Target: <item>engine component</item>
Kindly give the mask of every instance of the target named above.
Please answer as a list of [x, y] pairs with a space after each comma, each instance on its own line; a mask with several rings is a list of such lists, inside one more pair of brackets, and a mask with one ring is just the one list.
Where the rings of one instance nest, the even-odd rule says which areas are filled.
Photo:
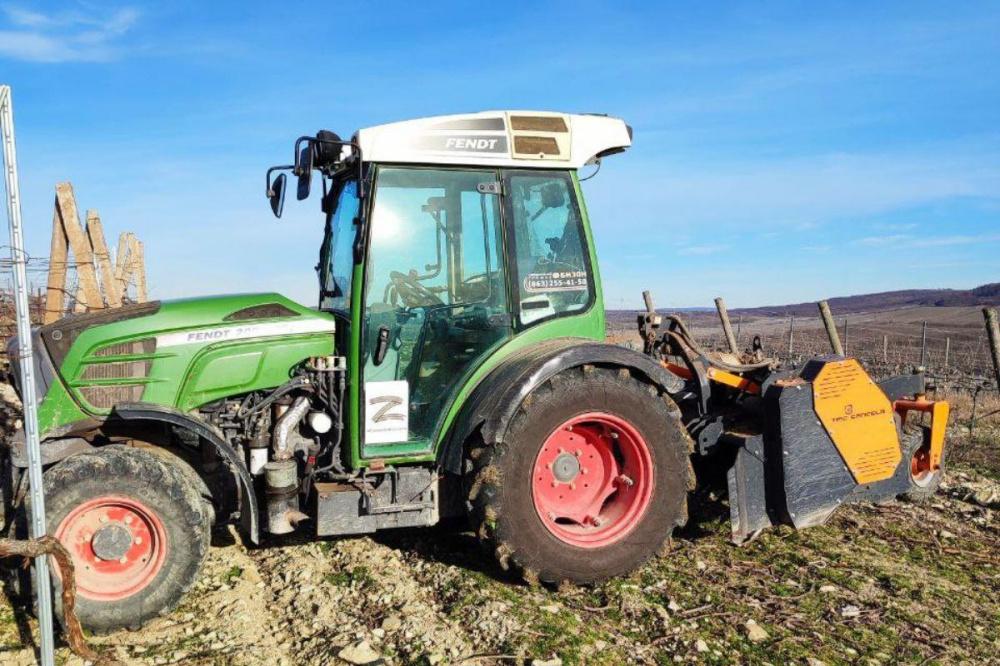
[[264, 465], [265, 487], [265, 492], [267, 503], [269, 533], [277, 535], [293, 532], [298, 522], [308, 517], [299, 510], [298, 491], [297, 464], [294, 460], [276, 460]]
[[269, 447], [256, 447], [249, 450], [250, 455], [249, 466], [250, 475], [259, 476], [263, 471], [268, 462], [269, 454]]
[[274, 429], [273, 443], [276, 460], [287, 460], [293, 456], [293, 451], [288, 445], [290, 433], [300, 422], [309, 408], [309, 400], [305, 397], [298, 397], [293, 404], [278, 420]]
[[333, 426], [333, 421], [331, 417], [324, 412], [314, 411], [308, 414], [307, 419], [307, 423], [312, 430], [318, 434], [324, 434], [330, 431]]

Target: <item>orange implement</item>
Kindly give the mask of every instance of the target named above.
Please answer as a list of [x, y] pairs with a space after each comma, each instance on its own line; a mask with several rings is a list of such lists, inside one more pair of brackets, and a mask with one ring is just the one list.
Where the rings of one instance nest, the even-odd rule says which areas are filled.
[[922, 395], [913, 400], [895, 400], [894, 409], [900, 416], [904, 425], [908, 411], [919, 411], [931, 414], [931, 432], [929, 448], [926, 457], [921, 456], [921, 451], [914, 457], [915, 472], [932, 472], [940, 470], [950, 406], [946, 401], [928, 401]]
[[[754, 395], [760, 395], [760, 386], [756, 383], [739, 375], [712, 367], [708, 367], [707, 374], [709, 379], [718, 383], [738, 389]], [[692, 379], [692, 374], [688, 368], [669, 362], [661, 361], [661, 365], [666, 369], [676, 375], [685, 379]]]

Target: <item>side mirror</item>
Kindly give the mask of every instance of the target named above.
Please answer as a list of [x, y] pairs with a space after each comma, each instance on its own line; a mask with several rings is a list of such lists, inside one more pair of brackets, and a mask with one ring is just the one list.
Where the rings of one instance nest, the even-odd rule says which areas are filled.
[[306, 144], [300, 151], [296, 166], [295, 172], [298, 178], [297, 189], [297, 199], [301, 201], [307, 199], [310, 195], [313, 164], [313, 147], [310, 142], [306, 142]]
[[286, 186], [287, 182], [287, 177], [285, 173], [280, 173], [272, 184], [268, 191], [268, 197], [272, 211], [276, 218], [280, 218], [282, 214], [283, 210]]

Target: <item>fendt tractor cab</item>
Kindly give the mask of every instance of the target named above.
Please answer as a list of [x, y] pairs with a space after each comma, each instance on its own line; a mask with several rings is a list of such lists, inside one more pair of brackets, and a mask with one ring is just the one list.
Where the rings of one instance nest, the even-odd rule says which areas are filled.
[[[758, 353], [721, 357], [698, 347], [680, 320], [650, 311], [639, 317], [646, 353], [604, 343], [605, 318], [593, 239], [577, 171], [631, 146], [631, 129], [620, 119], [598, 115], [498, 111], [415, 120], [362, 129], [347, 141], [326, 130], [295, 142], [294, 163], [267, 171], [267, 192], [273, 212], [280, 218], [291, 174], [299, 200], [318, 190], [325, 222], [319, 254], [319, 307], [309, 309], [276, 294], [237, 295], [139, 304], [66, 318], [34, 330], [48, 528], [74, 556], [80, 618], [95, 631], [137, 625], [172, 607], [193, 583], [203, 563], [212, 527], [235, 522], [255, 544], [293, 532], [325, 537], [435, 524], [446, 518], [466, 518], [500, 563], [530, 580], [592, 582], [629, 572], [656, 553], [687, 516], [687, 493], [695, 484], [690, 454], [721, 455], [729, 471], [734, 540], [744, 540], [774, 522], [800, 527], [821, 522], [844, 501], [932, 489], [939, 478], [947, 405], [923, 399], [923, 376], [911, 375], [875, 386], [854, 360], [828, 356], [785, 371]], [[8, 444], [3, 485], [8, 531], [24, 529], [26, 460], [22, 435]], [[907, 410], [933, 411], [932, 432], [913, 435], [904, 427]]]

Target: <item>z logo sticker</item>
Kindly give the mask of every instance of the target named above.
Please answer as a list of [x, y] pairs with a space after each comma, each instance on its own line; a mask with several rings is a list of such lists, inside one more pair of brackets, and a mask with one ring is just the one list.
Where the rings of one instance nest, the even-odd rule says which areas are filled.
[[369, 405], [374, 406], [380, 404], [384, 405], [376, 411], [372, 418], [374, 423], [379, 423], [390, 420], [403, 420], [406, 418], [405, 414], [396, 414], [390, 413], [393, 409], [402, 405], [403, 399], [393, 396], [381, 396], [369, 399]]
[[404, 381], [387, 381], [383, 382], [369, 382], [365, 384], [365, 445], [404, 442], [409, 439], [408, 424], [409, 401], [408, 396], [408, 383]]

